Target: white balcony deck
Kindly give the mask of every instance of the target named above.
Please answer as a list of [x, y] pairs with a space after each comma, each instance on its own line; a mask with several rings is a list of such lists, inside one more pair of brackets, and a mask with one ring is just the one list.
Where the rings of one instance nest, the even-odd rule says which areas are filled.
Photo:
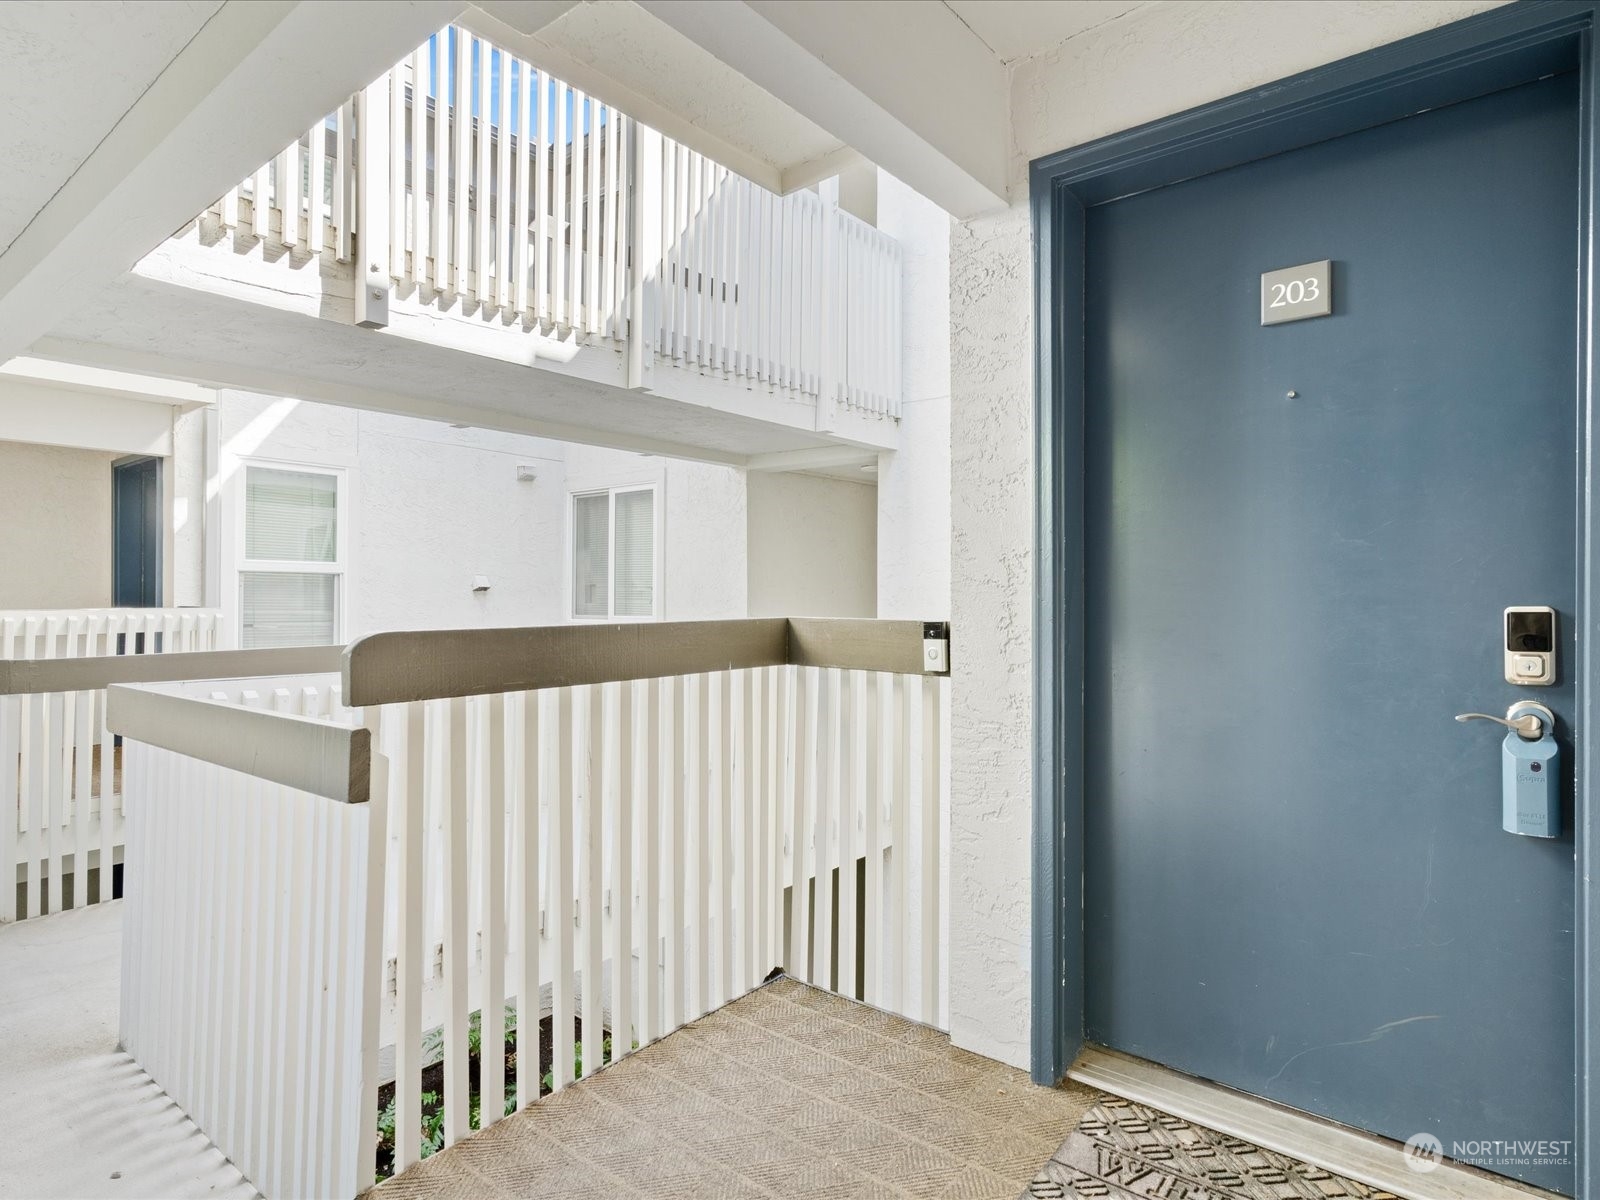
[[0, 1152], [0, 1196], [10, 1200], [70, 1197], [87, 1200], [181, 1200], [205, 1197], [255, 1197], [256, 1191], [117, 1043], [122, 902], [116, 902], [0, 927], [0, 1073], [11, 1099], [4, 1148]]

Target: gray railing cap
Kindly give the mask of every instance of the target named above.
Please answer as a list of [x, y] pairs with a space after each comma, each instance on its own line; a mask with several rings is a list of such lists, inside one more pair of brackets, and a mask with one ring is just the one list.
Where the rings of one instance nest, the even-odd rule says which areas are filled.
[[345, 702], [358, 706], [531, 690], [787, 665], [841, 668], [911, 674], [942, 674], [927, 669], [923, 639], [936, 630], [948, 641], [947, 623], [909, 620], [754, 618], [718, 621], [629, 623], [377, 633], [358, 639], [344, 652], [343, 679]]

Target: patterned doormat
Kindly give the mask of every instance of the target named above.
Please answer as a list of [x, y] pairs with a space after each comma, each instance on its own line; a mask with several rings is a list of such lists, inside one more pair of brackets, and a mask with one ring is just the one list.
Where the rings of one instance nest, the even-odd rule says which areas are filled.
[[1138, 1104], [1109, 1097], [1089, 1109], [1068, 1138], [1022, 1194], [1021, 1200], [1062, 1200], [1079, 1197], [1112, 1200], [1135, 1197], [1168, 1200], [1397, 1200], [1392, 1194]]

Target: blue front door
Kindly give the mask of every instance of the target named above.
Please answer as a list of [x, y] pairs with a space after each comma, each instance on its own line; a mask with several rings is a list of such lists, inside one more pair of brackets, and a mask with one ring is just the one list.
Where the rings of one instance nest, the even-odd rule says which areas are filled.
[[[1429, 1132], [1462, 1157], [1541, 1186], [1571, 1192], [1574, 1107], [1572, 752], [1576, 495], [1577, 132], [1575, 76], [1541, 81], [1091, 209], [1087, 223], [1086, 1031], [1090, 1040], [1398, 1140]], [[1465, 711], [1501, 713], [1513, 699], [1540, 699], [1558, 714], [1566, 777], [1562, 836], [1542, 841], [1501, 831], [1500, 729], [1452, 720]], [[1560, 612], [1557, 686], [1520, 688], [1503, 680], [1502, 609], [1547, 604]], [[1332, 259], [1333, 315], [1263, 328], [1257, 295], [1262, 271]], [[1504, 1142], [1570, 1143], [1538, 1155]]]

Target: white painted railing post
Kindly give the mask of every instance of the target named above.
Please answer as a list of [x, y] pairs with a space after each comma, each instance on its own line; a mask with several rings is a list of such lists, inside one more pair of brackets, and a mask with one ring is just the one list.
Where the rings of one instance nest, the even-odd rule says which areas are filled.
[[627, 387], [648, 390], [653, 384], [656, 356], [654, 330], [658, 328], [662, 283], [659, 275], [662, 258], [662, 139], [660, 133], [635, 121], [629, 123], [630, 151], [629, 166], [632, 202], [629, 229], [632, 262], [628, 336]]
[[[349, 816], [353, 820], [366, 819], [366, 834], [365, 851], [365, 894], [356, 896], [350, 910], [353, 920], [359, 912], [364, 928], [359, 954], [354, 957], [362, 974], [350, 989], [359, 997], [360, 1036], [356, 1043], [360, 1057], [360, 1107], [354, 1118], [358, 1123], [355, 1145], [355, 1191], [362, 1192], [374, 1185], [378, 1134], [375, 1117], [378, 1107], [381, 1004], [385, 962], [384, 931], [386, 900], [387, 818], [391, 806], [389, 757], [379, 751], [378, 709], [367, 709], [363, 719], [371, 735], [370, 774], [370, 800]], [[406, 783], [402, 776], [395, 781], [402, 789]]]
[[[14, 768], [20, 762], [23, 712], [21, 697], [0, 697], [0, 763], [5, 766], [0, 771], [0, 925], [17, 920], [16, 897], [16, 869], [19, 828], [19, 770]], [[29, 878], [36, 872], [36, 864], [29, 864]], [[103, 881], [110, 878], [108, 874], [102, 874]], [[107, 886], [102, 882], [102, 895]], [[108, 790], [102, 794], [109, 797]]]
[[390, 88], [396, 72], [390, 71], [358, 93], [356, 165], [357, 218], [355, 324], [370, 328], [380, 328], [388, 325], [391, 282], [389, 271], [391, 230], [390, 191], [390, 154], [404, 154], [404, 146], [391, 147], [390, 112]]
[[817, 293], [818, 312], [816, 316], [819, 340], [818, 352], [819, 376], [815, 427], [820, 432], [830, 432], [836, 428], [840, 382], [839, 358], [841, 321], [840, 317], [846, 298], [840, 285], [839, 211], [836, 195], [833, 199], [824, 201], [821, 210], [820, 278]]

